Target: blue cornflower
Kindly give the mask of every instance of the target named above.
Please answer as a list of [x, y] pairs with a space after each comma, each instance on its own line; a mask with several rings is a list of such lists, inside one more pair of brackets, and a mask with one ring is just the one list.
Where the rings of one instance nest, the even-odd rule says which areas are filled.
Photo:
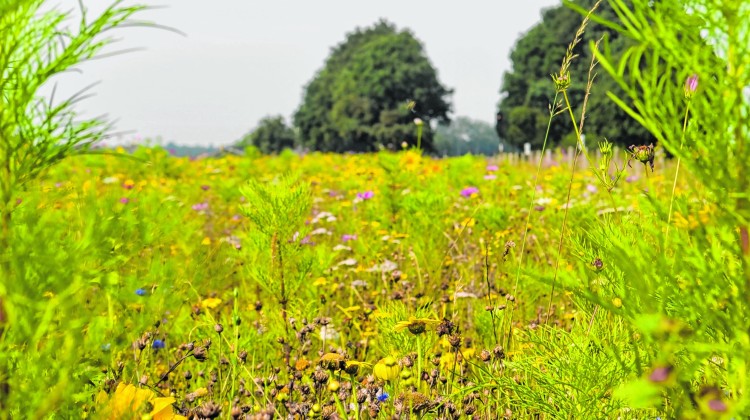
[[389, 398], [389, 394], [387, 392], [383, 391], [384, 392], [378, 393], [377, 398], [378, 401], [380, 402], [384, 402]]
[[146, 290], [142, 288], [137, 288], [135, 292], [138, 296], [143, 296], [147, 295], [147, 291]]
[[162, 349], [165, 347], [165, 343], [163, 340], [159, 339], [155, 339], [152, 344], [152, 348], [155, 349]]

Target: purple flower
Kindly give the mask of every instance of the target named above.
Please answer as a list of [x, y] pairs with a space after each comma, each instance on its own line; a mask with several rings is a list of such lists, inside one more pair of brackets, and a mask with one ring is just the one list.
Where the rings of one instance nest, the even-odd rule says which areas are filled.
[[698, 85], [698, 80], [699, 78], [697, 74], [694, 74], [689, 77], [686, 80], [684, 88], [686, 98], [691, 98], [693, 94], [697, 91]]
[[232, 216], [232, 220], [235, 221], [239, 221], [241, 220], [241, 216], [238, 214], [236, 214]]
[[357, 239], [357, 235], [355, 234], [343, 234], [341, 238], [342, 242], [346, 242]]
[[137, 296], [145, 296], [147, 295], [147, 291], [146, 290], [142, 288], [137, 288], [135, 292]]
[[127, 204], [130, 200], [126, 197], [121, 197], [123, 198], [120, 198], [119, 202], [123, 204]]
[[484, 178], [486, 180], [495, 180], [497, 177], [493, 174], [487, 174], [489, 175], [485, 175]]
[[364, 191], [366, 192], [361, 192], [356, 195], [358, 199], [363, 200], [368, 200], [373, 198], [374, 196], [374, 192], [372, 191]]
[[195, 211], [203, 211], [207, 210], [209, 206], [207, 202], [201, 202], [203, 203], [198, 203], [193, 205], [192, 208]]
[[626, 182], [631, 183], [636, 181], [640, 178], [638, 176], [634, 175], [631, 175], [626, 178]]
[[593, 194], [594, 192], [595, 194], [598, 190], [598, 189], [595, 185], [589, 184], [586, 187], [587, 191]]
[[300, 242], [300, 244], [305, 245], [315, 245], [315, 242], [312, 241], [310, 235], [306, 235]]
[[475, 194], [479, 194], [479, 190], [478, 188], [473, 186], [469, 186], [460, 191], [460, 195], [468, 198]]
[[492, 172], [500, 170], [498, 169], [500, 168], [496, 165], [488, 165], [486, 168], [487, 171]]
[[201, 188], [204, 191], [206, 191], [210, 189], [210, 186], [208, 185], [201, 185], [200, 189]]
[[159, 339], [155, 339], [152, 344], [152, 348], [155, 349], [161, 349], [165, 348], [165, 343], [163, 340]]

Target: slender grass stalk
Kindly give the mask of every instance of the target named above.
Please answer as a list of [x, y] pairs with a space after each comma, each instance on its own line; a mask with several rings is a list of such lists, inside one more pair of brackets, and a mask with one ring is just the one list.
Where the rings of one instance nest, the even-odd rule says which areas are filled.
[[487, 243], [485, 247], [484, 260], [484, 265], [483, 276], [487, 286], [487, 294], [488, 304], [490, 308], [490, 314], [493, 332], [494, 343], [497, 345], [498, 344], [498, 340], [495, 315], [495, 309], [494, 303], [492, 297], [492, 289], [489, 278], [489, 271], [490, 267], [489, 262], [489, 243]]
[[[522, 239], [519, 259], [514, 282], [513, 293], [514, 297], [517, 291], [523, 260], [528, 233], [528, 228], [536, 196], [537, 187], [541, 170], [544, 154], [547, 144], [551, 127], [552, 120], [556, 114], [559, 92], [556, 91], [552, 104], [550, 104], [549, 109], [550, 114], [542, 147], [542, 151], [538, 162], [532, 190], [532, 196], [527, 211], [527, 217], [524, 227], [524, 231]], [[513, 332], [513, 317], [515, 305], [514, 303], [510, 309], [508, 335], [506, 342], [506, 348], [510, 348]]]
[[[681, 163], [681, 156], [678, 156], [674, 178], [671, 192], [670, 199], [665, 237], [663, 249], [666, 251], [668, 245], [673, 209], [675, 194]], [[683, 148], [685, 139], [690, 108], [692, 102], [689, 98], [685, 110], [685, 112], [682, 129], [680, 145], [680, 152]]]
[[[577, 123], [571, 108], [567, 92], [567, 90], [563, 91], [565, 102], [575, 131], [578, 147], [573, 162], [570, 179], [568, 186], [566, 201], [559, 239], [554, 272], [545, 322], [546, 325], [550, 317], [553, 299], [558, 278], [560, 262], [562, 258], [562, 254], [565, 230], [567, 223], [572, 192], [572, 187], [577, 167], [578, 159], [581, 153], [586, 153], [586, 149], [581, 137], [583, 131], [588, 101], [596, 74], [593, 72], [597, 63], [595, 56], [593, 54], [589, 68], [587, 85], [581, 112], [581, 118], [579, 123]], [[611, 198], [611, 191], [608, 190]]]

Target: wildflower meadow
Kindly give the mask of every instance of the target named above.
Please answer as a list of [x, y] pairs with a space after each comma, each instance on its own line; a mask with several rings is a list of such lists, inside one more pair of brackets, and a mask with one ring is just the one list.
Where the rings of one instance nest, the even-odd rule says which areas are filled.
[[[732, 0], [609, 1], [620, 20], [613, 23], [584, 8], [567, 4], [580, 13], [581, 25], [548, 81], [555, 98], [545, 110], [549, 123], [565, 123], [577, 142], [567, 149], [545, 144], [534, 153], [441, 158], [422, 150], [422, 135], [428, 124], [417, 118], [412, 128], [417, 140], [396, 150], [344, 154], [284, 151], [268, 156], [249, 146], [243, 155], [224, 154], [199, 158], [177, 157], [158, 145], [131, 150], [96, 147], [110, 129], [105, 123], [74, 119], [76, 99], [55, 104], [38, 99], [37, 90], [52, 75], [98, 53], [100, 32], [128, 24], [142, 9], [116, 4], [50, 51], [40, 39], [52, 36], [53, 18], [39, 20], [31, 1], [0, 1], [0, 163], [0, 418], [202, 419], [206, 418], [289, 419], [740, 419], [750, 417], [750, 238], [750, 177], [750, 5]], [[604, 138], [585, 141], [588, 93], [597, 89], [597, 74], [609, 74], [624, 93], [609, 98], [656, 138], [654, 143], [621, 148]], [[582, 46], [582, 34], [604, 25], [631, 41], [625, 56], [612, 57], [606, 37]], [[583, 97], [572, 97], [570, 66], [583, 46], [593, 51]]]

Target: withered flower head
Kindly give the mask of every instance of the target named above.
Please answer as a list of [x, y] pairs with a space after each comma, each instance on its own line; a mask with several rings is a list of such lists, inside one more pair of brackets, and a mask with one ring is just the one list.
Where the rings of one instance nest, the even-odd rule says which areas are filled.
[[631, 145], [628, 149], [633, 159], [637, 160], [645, 165], [649, 165], [654, 172], [654, 156], [655, 158], [654, 148], [653, 144], [651, 144], [647, 146], [639, 146]]
[[436, 330], [439, 337], [452, 334], [455, 328], [455, 326], [453, 322], [447, 319], [443, 319], [437, 326]]
[[200, 362], [202, 362], [206, 360], [208, 355], [207, 352], [207, 347], [196, 347], [193, 351], [193, 357]]

